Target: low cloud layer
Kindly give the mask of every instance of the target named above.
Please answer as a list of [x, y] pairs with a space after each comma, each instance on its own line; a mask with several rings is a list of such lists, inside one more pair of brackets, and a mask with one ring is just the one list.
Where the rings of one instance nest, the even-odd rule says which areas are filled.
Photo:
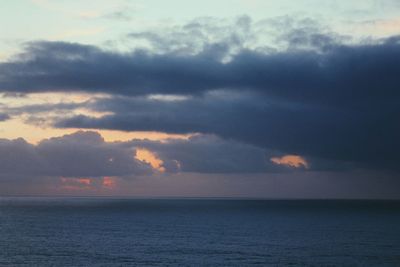
[[172, 139], [165, 141], [157, 141], [135, 140], [129, 143], [135, 147], [148, 149], [156, 154], [162, 161], [162, 165], [167, 172], [215, 173], [262, 173], [271, 172], [300, 171], [304, 170], [303, 166], [279, 166], [270, 161], [270, 158], [277, 154], [271, 151], [267, 151], [261, 148], [229, 140], [224, 140], [215, 136], [209, 135], [195, 135], [187, 140], [183, 139]]
[[0, 139], [0, 176], [3, 179], [12, 179], [19, 176], [42, 177], [52, 177], [56, 178], [65, 177], [92, 177], [115, 176], [130, 176], [152, 174], [152, 169], [149, 165], [135, 159], [135, 150], [130, 147], [125, 147], [115, 143], [105, 142], [100, 135], [94, 132], [78, 132], [74, 134], [44, 140], [36, 145], [30, 144], [22, 139], [9, 140], [5, 139]]
[[[183, 173], [219, 173], [223, 174], [244, 173], [258, 173], [300, 171], [306, 170], [300, 166], [281, 166], [272, 162], [270, 158], [277, 154], [257, 147], [236, 142], [224, 140], [215, 136], [203, 135], [198, 135], [185, 139], [167, 139], [163, 141], [137, 140], [122, 142], [106, 142], [97, 132], [89, 131], [80, 131], [75, 133], [58, 137], [43, 140], [37, 144], [30, 144], [20, 138], [14, 140], [0, 139], [0, 182], [16, 182], [27, 177], [38, 182], [47, 179], [61, 182], [64, 187], [75, 188], [89, 188], [94, 185], [99, 184], [112, 185], [115, 178], [134, 179], [138, 177], [148, 177], [156, 174]], [[151, 166], [145, 155], [141, 157], [136, 156], [139, 150], [149, 151], [153, 158], [158, 161], [158, 167]]]

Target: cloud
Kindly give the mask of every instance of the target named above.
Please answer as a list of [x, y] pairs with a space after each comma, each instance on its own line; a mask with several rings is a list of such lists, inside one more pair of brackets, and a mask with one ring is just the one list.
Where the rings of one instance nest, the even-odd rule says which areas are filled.
[[65, 191], [77, 193], [75, 192], [86, 192], [90, 191], [95, 192], [103, 192], [114, 189], [116, 187], [118, 178], [114, 177], [105, 176], [103, 177], [99, 177], [91, 178], [93, 177], [86, 178], [64, 177], [60, 177], [56, 182], [57, 187], [53, 189], [60, 192]]
[[158, 158], [162, 160], [162, 166], [166, 172], [183, 172], [206, 173], [246, 173], [279, 172], [284, 171], [288, 169], [275, 166], [267, 160], [267, 153], [264, 149], [250, 145], [244, 144], [230, 140], [224, 140], [215, 136], [209, 135], [195, 135], [186, 140], [178, 139], [170, 139], [166, 141], [157, 141], [135, 140], [130, 143], [135, 147], [147, 149], [153, 152]]
[[222, 58], [229, 54], [233, 54], [245, 48], [252, 48], [257, 47], [260, 49], [265, 46], [263, 44], [260, 48], [257, 42], [259, 35], [266, 36], [260, 33], [262, 26], [270, 26], [265, 23], [260, 22], [254, 23], [249, 16], [241, 16], [232, 20], [209, 17], [203, 17], [195, 19], [183, 25], [177, 25], [161, 26], [157, 29], [149, 31], [142, 31], [132, 32], [127, 36], [126, 41], [133, 44], [136, 42], [140, 43], [153, 53], [160, 54], [193, 55], [206, 51], [215, 50], [214, 54]]
[[0, 113], [0, 122], [9, 120], [11, 117], [10, 118], [9, 114], [4, 113]]
[[128, 21], [132, 20], [134, 16], [132, 15], [136, 15], [137, 11], [136, 9], [131, 8], [127, 7], [125, 7], [120, 9], [107, 13], [101, 15], [100, 18], [115, 20]]
[[[79, 91], [116, 93], [127, 95], [164, 94], [180, 94], [191, 95], [222, 88], [239, 89], [266, 90], [270, 87], [280, 86], [279, 80], [288, 81], [279, 70], [296, 73], [297, 68], [303, 70], [312, 67], [329, 55], [313, 55], [321, 48], [330, 47], [342, 40], [339, 35], [328, 31], [310, 18], [301, 19], [286, 17], [256, 21], [247, 16], [242, 16], [232, 21], [206, 17], [193, 20], [186, 24], [158, 30], [130, 33], [128, 38], [133, 42], [147, 41], [148, 45], [146, 49], [138, 49], [125, 53], [119, 53], [94, 46], [61, 42], [32, 42], [27, 44], [24, 52], [7, 62], [0, 63], [0, 91], [8, 92]], [[269, 45], [278, 43], [282, 48], [273, 48]], [[295, 82], [303, 82], [311, 77], [307, 76]], [[267, 79], [260, 79], [264, 75]], [[304, 49], [296, 52], [298, 48]], [[276, 74], [275, 65], [278, 69]]]
[[183, 25], [170, 25], [166, 26], [160, 25], [159, 28], [148, 31], [138, 31], [130, 33], [124, 41], [136, 48], [144, 48], [156, 54], [195, 55], [201, 53], [210, 53], [218, 59], [223, 61], [227, 61], [237, 54], [244, 50], [255, 51], [263, 53], [275, 53], [281, 51], [301, 49], [304, 50], [314, 50], [321, 51], [333, 45], [337, 45], [352, 40], [349, 36], [341, 35], [332, 31], [329, 27], [322, 25], [317, 21], [313, 19], [296, 16], [282, 16], [260, 20], [254, 20], [248, 16], [240, 16], [233, 19], [224, 19], [209, 17], [203, 17], [194, 19]]
[[0, 182], [15, 182], [27, 180], [41, 182], [50, 179], [60, 187], [70, 190], [81, 190], [101, 188], [111, 188], [115, 186], [119, 178], [149, 177], [155, 174], [181, 173], [258, 173], [294, 171], [284, 166], [276, 166], [267, 159], [277, 154], [258, 147], [220, 138], [212, 135], [198, 135], [185, 139], [168, 139], [160, 141], [141, 140], [137, 139], [123, 142], [106, 142], [99, 133], [92, 131], [79, 131], [72, 134], [42, 140], [36, 145], [28, 143], [21, 138], [13, 140], [0, 139]]
[[171, 133], [192, 133], [215, 134], [226, 139], [231, 139], [267, 150], [278, 151], [282, 155], [295, 154], [317, 159], [322, 163], [316, 165], [330, 169], [337, 169], [323, 161], [342, 163], [345, 169], [352, 164], [361, 168], [397, 168], [398, 153], [400, 146], [397, 137], [400, 133], [400, 127], [394, 123], [400, 114], [399, 108], [393, 103], [387, 102], [384, 107], [378, 103], [367, 108], [347, 107], [340, 108], [295, 102], [291, 103], [269, 99], [260, 94], [227, 92], [218, 91], [201, 96], [178, 101], [164, 101], [155, 99], [139, 97], [132, 98], [120, 97], [102, 99], [92, 102], [88, 108], [98, 112], [108, 111], [112, 114], [96, 118], [82, 115], [68, 118], [60, 117], [54, 126], [66, 128], [116, 129], [127, 131], [157, 131]]
[[[400, 45], [396, 42], [387, 42], [371, 45], [356, 45], [352, 46], [338, 45], [331, 46], [324, 53], [300, 50], [272, 53], [265, 53], [248, 50], [243, 50], [233, 56], [229, 62], [223, 63], [215, 55], [218, 49], [214, 47], [195, 55], [157, 54], [141, 51], [124, 54], [106, 51], [92, 46], [58, 42], [40, 42], [30, 44], [25, 54], [14, 60], [0, 64], [0, 90], [4, 92], [32, 92], [55, 91], [68, 92], [73, 91], [104, 92], [112, 94], [134, 95], [169, 94], [198, 95], [208, 91], [226, 88], [239, 91], [248, 90], [259, 92], [270, 98], [277, 98], [291, 101], [340, 106], [345, 104], [357, 107], [380, 101], [398, 97], [397, 85], [399, 81], [398, 73], [399, 67], [395, 60], [400, 54]], [[351, 97], [357, 95], [356, 100]]]
[[112, 11], [105, 12], [89, 10], [91, 11], [88, 11], [80, 12], [76, 14], [78, 18], [85, 19], [106, 19], [124, 21], [128, 21], [133, 19], [133, 16], [136, 12], [137, 14], [136, 9], [128, 7], [125, 7], [121, 8], [115, 9]]
[[140, 160], [150, 164], [153, 168], [161, 172], [165, 172], [166, 170], [164, 166], [163, 168], [164, 162], [160, 159], [159, 159], [157, 155], [155, 155], [152, 151], [142, 148], [138, 148], [140, 149], [136, 149], [136, 158]]
[[29, 144], [21, 138], [13, 140], [0, 139], [0, 176], [2, 180], [20, 176], [39, 177], [55, 177], [88, 178], [110, 176], [130, 176], [152, 174], [152, 168], [147, 164], [135, 159], [135, 150], [130, 147], [124, 147], [117, 143], [113, 143], [105, 142], [103, 138], [96, 132], [77, 132], [73, 134], [44, 140], [36, 145]]
[[301, 167], [305, 168], [309, 168], [309, 164], [303, 157], [296, 155], [284, 155], [286, 156], [278, 157], [272, 157], [270, 160], [274, 163], [280, 165], [284, 165], [289, 166], [295, 168], [301, 168]]
[[[281, 155], [298, 155], [322, 161], [351, 163], [358, 167], [398, 169], [400, 145], [399, 139], [400, 127], [396, 122], [400, 114], [399, 102], [400, 66], [397, 60], [400, 56], [400, 44], [397, 36], [368, 43], [344, 44], [336, 34], [328, 34], [312, 26], [312, 21], [303, 21], [299, 27], [285, 20], [277, 26], [291, 25], [286, 33], [287, 50], [261, 49], [246, 44], [246, 31], [256, 24], [250, 18], [242, 17], [235, 22], [238, 32], [225, 27], [219, 28], [215, 23], [196, 21], [172, 32], [172, 37], [168, 39], [152, 32], [136, 33], [136, 37], [142, 37], [151, 40], [162, 40], [160, 48], [119, 53], [81, 44], [58, 42], [35, 42], [28, 45], [25, 52], [6, 62], [0, 63], [0, 91], [11, 93], [52, 92], [102, 92], [108, 94], [106, 98], [94, 100], [83, 104], [93, 111], [109, 113], [103, 117], [77, 116], [60, 116], [55, 123], [56, 127], [111, 129], [130, 131], [155, 131], [171, 133], [192, 133], [213, 134], [225, 139], [251, 145], [269, 151], [278, 151]], [[192, 43], [180, 40], [200, 34], [205, 31], [202, 37]], [[213, 32], [216, 40], [205, 41]], [[187, 42], [189, 53], [181, 46]], [[178, 36], [179, 42], [175, 45], [173, 36]]]
[[3, 110], [7, 112], [7, 113], [11, 115], [16, 116], [24, 114], [35, 114], [47, 112], [53, 112], [57, 111], [59, 112], [72, 111], [79, 108], [84, 107], [86, 102], [75, 103], [71, 102], [60, 102], [62, 103], [57, 103], [35, 104], [15, 106], [11, 106], [3, 105], [5, 106], [0, 106], [0, 111]]

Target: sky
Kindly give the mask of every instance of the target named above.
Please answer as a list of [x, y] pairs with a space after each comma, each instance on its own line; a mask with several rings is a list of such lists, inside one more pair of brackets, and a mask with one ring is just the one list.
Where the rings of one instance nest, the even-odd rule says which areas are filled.
[[106, 196], [141, 197], [208, 197], [400, 199], [400, 193], [400, 90], [400, 2], [395, 0], [301, 0], [297, 1], [249, 0], [188, 1], [180, 0], [83, 0], [1, 0], [0, 5], [0, 150], [0, 196]]

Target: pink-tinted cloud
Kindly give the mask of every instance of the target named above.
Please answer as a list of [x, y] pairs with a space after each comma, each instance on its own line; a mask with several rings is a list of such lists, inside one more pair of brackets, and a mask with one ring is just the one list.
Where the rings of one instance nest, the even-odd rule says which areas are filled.
[[296, 155], [284, 155], [286, 156], [278, 157], [272, 157], [270, 160], [274, 163], [280, 165], [284, 165], [289, 167], [300, 168], [302, 167], [307, 169], [309, 168], [309, 164], [306, 160], [306, 159], [300, 156]]

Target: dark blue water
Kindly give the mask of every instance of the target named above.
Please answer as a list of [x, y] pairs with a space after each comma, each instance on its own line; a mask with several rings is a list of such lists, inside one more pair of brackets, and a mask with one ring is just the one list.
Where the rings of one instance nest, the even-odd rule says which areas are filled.
[[283, 201], [257, 200], [197, 200], [193, 199], [173, 200], [89, 199], [13, 198], [1, 198], [0, 203], [0, 265], [21, 266], [251, 266], [255, 265], [264, 266], [400, 266], [400, 202], [388, 201]]

